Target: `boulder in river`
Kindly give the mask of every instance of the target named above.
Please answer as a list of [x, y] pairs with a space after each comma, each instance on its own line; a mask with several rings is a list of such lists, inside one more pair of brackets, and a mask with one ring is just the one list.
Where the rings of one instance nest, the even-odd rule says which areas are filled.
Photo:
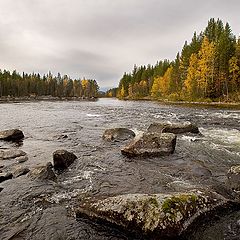
[[206, 214], [222, 206], [224, 209], [229, 201], [216, 193], [215, 193], [194, 190], [186, 193], [164, 194], [129, 194], [106, 198], [102, 200], [94, 198], [89, 198], [81, 203], [79, 208], [76, 208], [76, 218], [88, 218], [94, 221], [106, 222], [120, 227], [128, 231], [154, 238], [154, 235], [158, 239], [166, 239], [176, 237], [182, 234], [198, 217]]
[[57, 179], [57, 178], [53, 170], [53, 166], [51, 162], [49, 162], [45, 165], [47, 166], [40, 166], [35, 168], [29, 172], [27, 176], [33, 179], [46, 180], [56, 181]]
[[23, 175], [26, 175], [30, 170], [28, 168], [22, 167], [17, 168], [14, 172], [13, 175], [15, 178], [19, 177]]
[[24, 137], [24, 135], [22, 131], [18, 129], [12, 129], [10, 130], [1, 131], [0, 134], [0, 140], [11, 141], [19, 141], [23, 139]]
[[18, 158], [26, 155], [26, 152], [25, 152], [21, 150], [16, 149], [12, 150], [12, 149], [10, 150], [0, 150], [0, 160], [18, 159]]
[[105, 130], [104, 134], [103, 134], [102, 138], [107, 141], [123, 141], [134, 138], [135, 137], [135, 133], [131, 130], [126, 128], [111, 128], [113, 129], [109, 129]]
[[174, 152], [176, 143], [176, 135], [175, 135], [171, 133], [164, 133], [160, 134], [154, 133], [143, 133], [134, 138], [128, 145], [121, 149], [122, 154], [128, 156], [128, 157], [143, 156], [159, 156], [172, 154]]
[[54, 169], [59, 170], [63, 170], [69, 167], [77, 158], [78, 157], [74, 154], [65, 150], [58, 150], [53, 153], [53, 161]]
[[0, 173], [0, 184], [2, 182], [13, 178], [13, 174], [11, 173]]
[[15, 160], [19, 163], [23, 163], [27, 161], [28, 160], [28, 156], [24, 155], [26, 156], [21, 156], [16, 158]]
[[157, 123], [153, 123], [149, 126], [147, 130], [148, 132], [161, 133], [171, 133], [178, 134], [190, 132], [191, 133], [199, 133], [199, 130], [197, 126], [189, 122], [179, 123], [164, 122], [161, 122]]
[[232, 166], [229, 170], [227, 174], [228, 179], [228, 183], [231, 189], [238, 191], [240, 191], [240, 165], [235, 165], [237, 166]]

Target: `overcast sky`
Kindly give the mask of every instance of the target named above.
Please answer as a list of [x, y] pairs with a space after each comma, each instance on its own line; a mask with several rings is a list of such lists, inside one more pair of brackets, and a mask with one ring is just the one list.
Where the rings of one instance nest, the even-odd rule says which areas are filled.
[[101, 87], [111, 87], [116, 86], [124, 71], [131, 71], [134, 64], [140, 65], [145, 64], [155, 64], [158, 59], [174, 59], [177, 52], [181, 50], [185, 40], [191, 40], [194, 31], [199, 32], [205, 28], [210, 17], [220, 18], [225, 22], [229, 22], [235, 35], [240, 36], [240, 0], [234, 0], [171, 0], [49, 0], [0, 0], [0, 68], [11, 70], [46, 73], [50, 70], [55, 74], [59, 72], [69, 75], [73, 78], [89, 78], [96, 79]]

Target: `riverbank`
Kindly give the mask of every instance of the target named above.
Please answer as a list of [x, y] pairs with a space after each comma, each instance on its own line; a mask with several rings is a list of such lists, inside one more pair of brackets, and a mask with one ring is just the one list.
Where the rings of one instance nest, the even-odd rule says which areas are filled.
[[99, 99], [96, 97], [62, 97], [44, 96], [27, 96], [25, 97], [0, 97], [0, 103], [17, 102], [25, 102], [42, 101], [95, 101]]
[[201, 101], [203, 102], [193, 101], [171, 101], [167, 99], [158, 99], [150, 97], [136, 98], [129, 98], [127, 97], [119, 100], [124, 100], [129, 101], [127, 100], [134, 101], [149, 101], [158, 102], [162, 104], [169, 105], [179, 105], [191, 107], [199, 107], [216, 108], [231, 109], [235, 109], [239, 110], [240, 108], [240, 102], [207, 102]]

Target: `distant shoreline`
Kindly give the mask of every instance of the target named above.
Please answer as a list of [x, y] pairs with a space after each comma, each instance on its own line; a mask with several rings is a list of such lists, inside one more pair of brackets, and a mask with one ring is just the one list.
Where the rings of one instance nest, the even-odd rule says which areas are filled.
[[240, 110], [240, 102], [198, 102], [192, 101], [194, 102], [188, 101], [174, 101], [158, 99], [147, 97], [144, 98], [142, 98], [136, 99], [138, 98], [133, 99], [127, 98], [121, 99], [119, 100], [130, 101], [151, 101], [161, 103], [167, 105], [180, 105], [190, 107], [204, 107], [215, 108], [219, 108], [228, 109], [226, 108]]
[[[173, 101], [146, 97], [144, 98], [125, 98], [121, 99], [117, 98], [116, 99], [124, 101], [148, 101], [160, 103], [166, 105], [178, 105], [189, 107], [201, 107], [212, 108], [233, 109], [240, 110], [240, 102], [201, 102], [179, 101]], [[100, 99], [98, 98], [106, 98], [104, 97], [92, 97], [88, 98], [84, 97], [63, 97], [41, 96], [37, 96], [35, 97], [0, 97], [0, 104], [3, 103], [9, 103], [28, 102], [49, 101], [96, 101]], [[107, 98], [111, 99], [112, 98], [106, 97]]]
[[25, 102], [29, 102], [46, 101], [96, 101], [99, 99], [96, 97], [89, 97], [91, 98], [85, 97], [61, 97], [43, 96], [37, 96], [35, 97], [0, 97], [0, 103], [8, 103]]

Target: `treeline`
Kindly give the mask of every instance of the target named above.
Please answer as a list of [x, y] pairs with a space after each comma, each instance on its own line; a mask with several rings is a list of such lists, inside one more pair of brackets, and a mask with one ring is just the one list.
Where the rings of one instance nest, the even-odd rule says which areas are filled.
[[117, 94], [118, 88], [112, 88], [108, 90], [107, 90], [104, 95], [104, 97], [109, 97], [109, 98], [113, 97], [117, 97]]
[[225, 26], [221, 20], [210, 19], [205, 30], [199, 34], [195, 32], [190, 43], [185, 42], [181, 52], [177, 54], [174, 61], [165, 60], [159, 62], [154, 66], [149, 65], [137, 67], [135, 65], [132, 73], [125, 73], [120, 81], [117, 96], [120, 98], [139, 98], [150, 97], [163, 99], [176, 100], [204, 101], [208, 100], [212, 101], [227, 101], [229, 100], [240, 101], [240, 39], [233, 35], [230, 25], [226, 22]]
[[49, 96], [62, 98], [63, 97], [87, 97], [85, 98], [97, 97], [98, 95], [99, 86], [95, 80], [82, 79], [72, 79], [66, 75], [62, 76], [59, 72], [57, 76], [53, 76], [51, 72], [47, 74], [42, 76], [39, 74], [34, 73], [30, 74], [24, 73], [21, 75], [15, 71], [11, 72], [4, 70], [0, 70], [0, 97], [8, 96], [11, 97], [41, 96]]

